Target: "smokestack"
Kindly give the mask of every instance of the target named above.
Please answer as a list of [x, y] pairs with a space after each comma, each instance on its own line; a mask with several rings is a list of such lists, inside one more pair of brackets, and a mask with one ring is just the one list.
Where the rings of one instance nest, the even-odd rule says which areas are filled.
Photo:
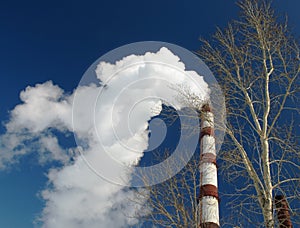
[[290, 217], [288, 205], [286, 200], [284, 196], [282, 195], [279, 195], [275, 196], [275, 204], [277, 213], [277, 217], [279, 222], [279, 227], [282, 228], [291, 228], [293, 227], [291, 222]]
[[200, 161], [200, 192], [199, 201], [200, 227], [203, 228], [219, 228], [219, 201], [217, 183], [217, 177], [216, 154], [215, 146], [214, 127], [214, 117], [210, 107], [208, 104], [207, 104], [202, 107], [201, 114], [201, 122], [200, 145], [201, 150]]

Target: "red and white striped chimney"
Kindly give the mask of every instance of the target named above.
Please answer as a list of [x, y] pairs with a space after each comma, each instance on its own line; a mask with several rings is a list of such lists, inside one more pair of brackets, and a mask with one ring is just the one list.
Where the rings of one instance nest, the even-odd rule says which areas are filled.
[[201, 123], [200, 144], [201, 148], [200, 163], [200, 191], [199, 202], [200, 228], [219, 228], [219, 201], [217, 183], [217, 177], [216, 154], [215, 144], [214, 129], [214, 117], [210, 107], [208, 104], [207, 104], [202, 107], [201, 114]]
[[293, 226], [290, 217], [288, 204], [284, 196], [282, 195], [279, 195], [275, 196], [275, 203], [277, 214], [279, 224], [279, 228], [292, 228]]

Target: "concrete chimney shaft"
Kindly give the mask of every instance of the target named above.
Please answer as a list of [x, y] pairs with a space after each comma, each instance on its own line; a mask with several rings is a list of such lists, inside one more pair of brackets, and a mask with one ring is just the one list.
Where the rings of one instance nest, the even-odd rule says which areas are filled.
[[199, 206], [200, 222], [199, 227], [204, 228], [219, 228], [219, 201], [217, 183], [217, 176], [216, 153], [215, 145], [214, 128], [214, 117], [209, 104], [202, 106], [201, 115], [201, 122], [200, 145], [201, 150], [200, 161], [200, 187]]

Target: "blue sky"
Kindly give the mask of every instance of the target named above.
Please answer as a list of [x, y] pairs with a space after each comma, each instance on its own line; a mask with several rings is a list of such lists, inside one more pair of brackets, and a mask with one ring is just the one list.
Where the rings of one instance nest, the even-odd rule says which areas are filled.
[[[19, 92], [28, 86], [51, 80], [65, 90], [71, 92], [77, 85], [86, 69], [100, 56], [113, 49], [126, 44], [139, 41], [154, 40], [174, 43], [192, 51], [196, 51], [199, 46], [198, 37], [202, 36], [207, 37], [215, 30], [215, 26], [225, 26], [228, 20], [236, 18], [238, 14], [237, 8], [233, 1], [214, 0], [210, 1], [128, 1], [65, 1], [22, 1], [2, 1], [0, 9], [0, 65], [1, 73], [0, 82], [1, 86], [0, 95], [0, 121], [8, 121], [8, 112], [20, 103]], [[0, 227], [14, 228], [19, 227], [25, 228], [33, 227], [32, 222], [36, 216], [43, 209], [43, 202], [38, 194], [46, 184], [46, 179], [47, 166], [42, 167], [35, 164], [34, 158], [26, 157], [21, 159], [20, 163], [0, 173], [1, 186], [0, 191]], [[290, 23], [297, 37], [300, 33], [300, 15], [298, 11], [300, 7], [300, 2], [293, 0], [280, 1], [276, 0], [274, 5], [281, 13], [287, 13], [290, 19]], [[1, 125], [0, 132], [5, 130]]]

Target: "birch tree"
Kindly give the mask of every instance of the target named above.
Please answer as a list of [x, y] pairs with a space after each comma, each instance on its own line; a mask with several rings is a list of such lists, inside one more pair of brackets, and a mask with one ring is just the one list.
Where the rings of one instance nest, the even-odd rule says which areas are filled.
[[[219, 156], [222, 160], [221, 167], [223, 171], [220, 175], [233, 184], [236, 191], [232, 191], [231, 208], [235, 214], [234, 225], [242, 224], [241, 228], [253, 223], [257, 227], [261, 226], [270, 228], [276, 226], [276, 216], [274, 202], [274, 194], [285, 195], [289, 203], [291, 216], [294, 224], [299, 223], [300, 173], [299, 124], [299, 74], [300, 68], [299, 45], [287, 26], [287, 20], [276, 16], [270, 2], [262, 0], [243, 0], [238, 3], [241, 10], [239, 19], [230, 23], [225, 29], [218, 28], [215, 34], [207, 40], [201, 39], [201, 47], [198, 53], [204, 62], [210, 67], [222, 88], [225, 95], [227, 112], [227, 126], [226, 131], [227, 135]], [[263, 219], [263, 224], [259, 223], [261, 214]]]
[[[217, 28], [215, 34], [207, 39], [200, 39], [201, 46], [198, 52], [201, 59], [210, 67], [223, 91], [226, 99], [226, 128], [215, 125], [216, 130], [226, 131], [225, 139], [218, 155], [219, 173], [219, 180], [224, 180], [220, 186], [221, 204], [221, 210], [227, 208], [221, 214], [221, 227], [283, 227], [277, 220], [274, 199], [276, 195], [284, 195], [289, 205], [291, 218], [294, 225], [300, 224], [300, 163], [299, 126], [300, 122], [299, 97], [300, 90], [299, 85], [300, 58], [299, 44], [289, 29], [286, 18], [277, 17], [269, 2], [264, 0], [243, 0], [237, 3], [241, 11], [238, 19], [229, 23], [224, 29]], [[148, 206], [152, 211], [144, 220], [160, 227], [195, 227], [199, 225], [197, 205], [197, 197], [199, 193], [199, 157], [195, 156], [187, 166], [177, 175], [165, 182], [155, 186], [146, 187], [143, 191], [139, 191], [136, 203], [139, 197], [148, 197]], [[185, 91], [179, 91], [184, 101], [192, 105], [186, 105], [193, 108], [194, 96]], [[170, 167], [177, 164], [166, 164]]]
[[[176, 175], [172, 177], [172, 169], [179, 164], [166, 160], [170, 155], [170, 151], [168, 150], [154, 152], [154, 163], [164, 161], [164, 166], [155, 173], [156, 176], [161, 172], [163, 176], [166, 172], [170, 174], [171, 178], [159, 184], [151, 186], [150, 181], [148, 177], [152, 178], [152, 175], [141, 175], [145, 186], [137, 191], [134, 197], [130, 198], [129, 202], [137, 205], [143, 203], [140, 207], [145, 209], [141, 210], [141, 214], [137, 214], [135, 217], [139, 219], [143, 223], [143, 227], [162, 227], [185, 228], [198, 228], [200, 222], [198, 205], [200, 180], [199, 170], [198, 168], [200, 164], [200, 154], [196, 153], [183, 169]], [[147, 199], [147, 205], [144, 204], [144, 199]], [[183, 157], [181, 158], [184, 162], [187, 159]], [[148, 213], [144, 213], [143, 211], [148, 211]]]

